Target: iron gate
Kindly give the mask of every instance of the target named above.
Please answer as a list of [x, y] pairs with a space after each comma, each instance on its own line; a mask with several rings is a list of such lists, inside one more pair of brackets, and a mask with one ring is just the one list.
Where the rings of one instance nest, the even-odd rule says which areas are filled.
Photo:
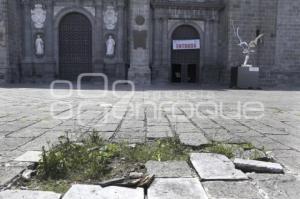
[[81, 14], [77, 13], [70, 13], [63, 18], [60, 23], [59, 28], [59, 73], [61, 79], [74, 80], [82, 73], [88, 73], [92, 72], [92, 27], [90, 22], [88, 18]]

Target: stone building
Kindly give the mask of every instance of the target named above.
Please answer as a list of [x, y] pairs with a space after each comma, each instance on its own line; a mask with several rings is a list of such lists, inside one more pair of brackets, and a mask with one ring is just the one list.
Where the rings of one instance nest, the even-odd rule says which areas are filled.
[[82, 73], [106, 73], [111, 80], [118, 79], [127, 79], [132, 80], [139, 84], [157, 82], [229, 83], [231, 67], [241, 65], [244, 59], [233, 30], [232, 23], [240, 27], [240, 36], [248, 42], [261, 33], [265, 33], [263, 39], [259, 41], [257, 52], [250, 60], [253, 65], [260, 67], [260, 80], [262, 85], [294, 84], [300, 84], [300, 0], [0, 0], [0, 82], [40, 82], [61, 79], [74, 80]]

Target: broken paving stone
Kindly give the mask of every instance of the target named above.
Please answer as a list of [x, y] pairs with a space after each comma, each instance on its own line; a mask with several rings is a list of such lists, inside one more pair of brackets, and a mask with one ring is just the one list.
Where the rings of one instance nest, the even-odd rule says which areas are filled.
[[240, 157], [238, 157], [242, 159], [255, 160], [264, 160], [269, 159], [267, 155], [267, 154], [260, 150], [256, 149], [251, 149], [253, 150], [248, 150], [244, 151]]
[[25, 180], [30, 180], [31, 178], [36, 172], [35, 170], [30, 170], [29, 169], [25, 170], [22, 174], [22, 178]]
[[105, 199], [109, 198], [114, 199], [122, 198], [127, 199], [144, 199], [144, 191], [142, 188], [138, 188], [134, 189], [121, 187], [113, 187], [115, 186], [103, 188], [99, 186], [87, 185], [73, 185], [71, 188], [65, 195], [62, 199], [80, 199], [84, 198], [89, 199]]
[[20, 190], [9, 190], [1, 192], [0, 193], [0, 199], [59, 199], [61, 198], [61, 194], [50, 192], [34, 191]]
[[[265, 195], [266, 195], [271, 199], [299, 199], [300, 189], [300, 178], [294, 175], [288, 174], [282, 175], [284, 174], [266, 174], [250, 173], [249, 176], [253, 181], [260, 189], [264, 191]], [[276, 187], [276, 189], [273, 188]]]
[[244, 182], [240, 182], [220, 181], [209, 181], [207, 182], [203, 182], [202, 184], [208, 196], [208, 198], [217, 199], [221, 198], [228, 199], [263, 199], [259, 194], [259, 190], [254, 186], [248, 182], [242, 181]]
[[152, 161], [148, 161], [146, 164], [147, 172], [150, 174], [155, 175], [155, 177], [160, 178], [191, 178], [193, 177], [191, 169], [188, 164], [184, 161], [170, 161], [162, 162]]
[[235, 163], [236, 168], [240, 169], [246, 172], [251, 172], [268, 173], [283, 173], [284, 171], [283, 167], [280, 164], [276, 163], [266, 162], [253, 160], [249, 160], [239, 159], [238, 158], [234, 160], [234, 165]]
[[148, 199], [207, 199], [206, 193], [205, 192], [201, 184], [198, 179], [194, 178], [156, 178], [151, 186], [148, 190]]
[[138, 179], [143, 177], [144, 175], [144, 173], [134, 172], [132, 172], [129, 174], [129, 178], [132, 179]]
[[246, 175], [241, 171], [236, 169], [232, 161], [227, 158], [226, 156], [218, 154], [208, 153], [192, 153], [190, 156], [191, 163], [192, 163], [198, 174], [202, 180], [244, 180], [248, 179], [247, 175]]
[[119, 183], [123, 183], [125, 180], [125, 178], [114, 178], [116, 179], [112, 179], [105, 181], [99, 183], [100, 186], [105, 187], [118, 184]]
[[154, 175], [149, 175], [147, 176], [146, 176], [140, 179], [140, 180], [137, 186], [140, 187], [149, 188], [153, 181], [154, 181], [155, 177]]
[[27, 152], [15, 159], [15, 161], [20, 162], [32, 162], [37, 163], [41, 160], [42, 154], [42, 152], [40, 151], [27, 151]]
[[180, 142], [184, 145], [188, 146], [197, 147], [201, 147], [199, 146], [210, 144], [210, 143], [207, 139], [202, 133], [198, 132], [199, 133], [184, 133], [179, 135]]
[[21, 167], [0, 167], [0, 186], [8, 185], [7, 184], [11, 181], [22, 172], [25, 168]]

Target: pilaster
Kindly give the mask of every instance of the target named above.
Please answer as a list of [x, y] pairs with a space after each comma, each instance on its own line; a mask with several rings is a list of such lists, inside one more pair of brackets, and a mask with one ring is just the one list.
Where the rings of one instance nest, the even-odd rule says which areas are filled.
[[128, 76], [130, 80], [138, 84], [151, 84], [151, 74], [149, 66], [150, 60], [150, 25], [151, 21], [150, 16], [150, 0], [130, 0], [130, 10], [129, 8], [130, 15], [129, 19], [130, 29], [130, 67]]

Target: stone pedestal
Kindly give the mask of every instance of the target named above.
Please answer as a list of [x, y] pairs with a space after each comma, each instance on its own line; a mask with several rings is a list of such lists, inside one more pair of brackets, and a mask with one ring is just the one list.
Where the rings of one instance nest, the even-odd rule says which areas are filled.
[[151, 84], [151, 72], [149, 67], [150, 59], [150, 4], [149, 0], [130, 0], [130, 10], [129, 8], [130, 16], [129, 20], [130, 26], [130, 44], [129, 48], [130, 52], [130, 68], [128, 74], [128, 79], [132, 81], [137, 84]]
[[236, 87], [242, 89], [255, 89], [259, 88], [259, 68], [255, 67], [233, 67], [231, 73], [231, 87]]

